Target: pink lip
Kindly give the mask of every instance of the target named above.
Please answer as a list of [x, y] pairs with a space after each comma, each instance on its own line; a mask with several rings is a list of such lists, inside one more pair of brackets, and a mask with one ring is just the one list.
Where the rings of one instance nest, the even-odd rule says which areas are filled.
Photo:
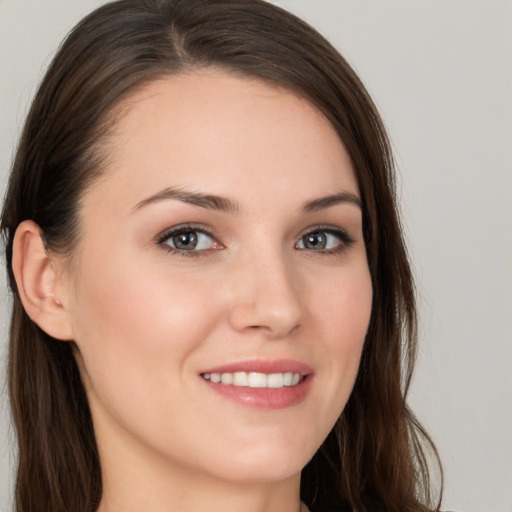
[[309, 366], [303, 363], [293, 360], [262, 360], [256, 359], [231, 363], [207, 369], [200, 373], [223, 373], [246, 372], [255, 372], [271, 374], [272, 373], [285, 373], [287, 372], [298, 373], [304, 376], [309, 375], [313, 373], [313, 369]]
[[237, 372], [281, 373], [291, 372], [303, 375], [303, 380], [294, 386], [279, 388], [254, 388], [230, 385], [220, 383], [216, 384], [201, 378], [210, 389], [223, 397], [242, 405], [259, 409], [266, 409], [271, 410], [282, 409], [296, 405], [303, 401], [311, 388], [313, 380], [313, 369], [306, 364], [291, 360], [277, 360], [273, 361], [257, 360], [251, 360], [232, 363], [212, 368], [200, 373], [233, 373]]

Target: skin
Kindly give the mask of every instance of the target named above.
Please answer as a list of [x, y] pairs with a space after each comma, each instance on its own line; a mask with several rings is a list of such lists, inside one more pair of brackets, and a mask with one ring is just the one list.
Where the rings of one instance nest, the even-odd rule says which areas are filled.
[[[344, 193], [358, 197], [359, 191], [349, 157], [328, 121], [303, 99], [286, 90], [213, 70], [201, 70], [153, 82], [127, 100], [107, 147], [109, 158], [106, 172], [84, 195], [80, 209], [81, 235], [71, 268], [53, 260], [52, 298], [64, 314], [67, 330], [77, 346], [77, 357], [91, 406], [103, 470], [104, 490], [100, 511], [214, 511], [278, 512], [299, 510], [300, 472], [324, 440], [346, 404], [356, 376], [370, 316], [372, 292], [363, 236], [360, 206], [343, 200], [304, 213], [303, 205], [319, 198]], [[313, 371], [309, 394], [298, 404], [275, 410], [246, 406], [213, 392], [200, 375], [206, 368], [244, 360], [292, 359], [309, 365]], [[236, 211], [224, 211], [191, 204], [174, 197], [145, 201], [168, 188], [224, 197], [237, 205]], [[201, 251], [169, 251], [173, 239], [162, 240], [162, 232], [187, 222], [210, 233], [201, 237]], [[344, 230], [353, 241], [347, 244], [339, 235], [328, 234], [329, 249], [304, 247], [304, 236], [326, 225]]]

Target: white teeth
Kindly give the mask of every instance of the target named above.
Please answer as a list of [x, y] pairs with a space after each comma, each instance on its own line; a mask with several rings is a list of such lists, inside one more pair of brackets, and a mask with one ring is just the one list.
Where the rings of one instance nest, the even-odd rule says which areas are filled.
[[244, 372], [237, 372], [233, 374], [233, 385], [238, 386], [249, 386], [248, 377], [248, 375]]
[[251, 372], [248, 377], [249, 385], [249, 387], [254, 388], [263, 388], [267, 387], [267, 375], [262, 373]]
[[223, 373], [221, 376], [221, 380], [222, 384], [230, 385], [233, 381], [233, 374], [229, 373]]
[[301, 380], [301, 374], [291, 372], [268, 374], [256, 372], [238, 372], [230, 373], [227, 372], [223, 373], [205, 373], [201, 375], [204, 379], [216, 384], [221, 383], [227, 385], [232, 385], [241, 387], [262, 388], [273, 388], [275, 389], [297, 385]]
[[268, 387], [271, 388], [280, 388], [284, 386], [284, 377], [282, 373], [278, 373], [276, 374], [272, 374], [268, 375], [267, 379]]

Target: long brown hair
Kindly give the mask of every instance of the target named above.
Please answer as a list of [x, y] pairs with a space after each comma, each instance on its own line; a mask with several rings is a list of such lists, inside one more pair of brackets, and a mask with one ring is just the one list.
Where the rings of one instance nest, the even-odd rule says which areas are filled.
[[416, 316], [414, 287], [397, 212], [392, 157], [386, 131], [371, 99], [351, 67], [321, 35], [293, 15], [261, 0], [120, 0], [99, 8], [78, 24], [61, 46], [36, 94], [17, 150], [2, 215], [1, 228], [5, 241], [8, 273], [14, 297], [9, 350], [9, 389], [19, 454], [15, 497], [17, 512], [94, 512], [102, 495], [101, 470], [88, 403], [73, 354], [73, 343], [53, 340], [28, 318], [19, 299], [11, 270], [12, 240], [18, 224], [28, 218], [40, 225], [47, 249], [71, 256], [80, 231], [77, 213], [80, 198], [106, 167], [101, 148], [115, 119], [111, 114], [126, 96], [150, 81], [189, 69], [211, 66], [283, 86], [308, 99], [331, 121], [351, 158], [362, 195], [364, 234], [373, 286], [372, 316], [354, 389], [340, 419], [302, 474], [301, 495], [313, 511], [438, 511], [440, 503], [431, 492], [428, 462], [431, 453], [437, 462], [435, 447], [405, 403], [416, 352]]

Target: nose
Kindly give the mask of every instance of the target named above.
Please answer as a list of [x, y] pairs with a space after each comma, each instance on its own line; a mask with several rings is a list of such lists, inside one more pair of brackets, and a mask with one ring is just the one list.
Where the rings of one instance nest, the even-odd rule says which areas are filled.
[[298, 328], [302, 320], [304, 309], [301, 298], [299, 278], [288, 263], [280, 256], [276, 255], [269, 257], [264, 261], [260, 258], [249, 255], [246, 262], [239, 265], [238, 271], [234, 276], [236, 283], [233, 288], [234, 292], [229, 315], [232, 328], [240, 332], [257, 331], [270, 339], [277, 339], [284, 338]]

